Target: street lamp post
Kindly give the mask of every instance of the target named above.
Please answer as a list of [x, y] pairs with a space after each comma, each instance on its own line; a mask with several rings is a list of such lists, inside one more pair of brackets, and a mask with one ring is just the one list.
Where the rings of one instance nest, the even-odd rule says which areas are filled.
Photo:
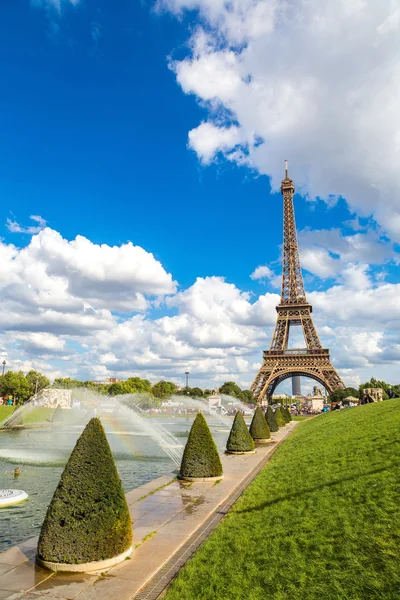
[[188, 382], [189, 374], [191, 374], [187, 371], [185, 372], [186, 380], [186, 389], [188, 389], [189, 385], [188, 387]]
[[4, 378], [4, 374], [6, 363], [6, 362], [7, 361], [3, 360], [2, 365], [2, 375]]

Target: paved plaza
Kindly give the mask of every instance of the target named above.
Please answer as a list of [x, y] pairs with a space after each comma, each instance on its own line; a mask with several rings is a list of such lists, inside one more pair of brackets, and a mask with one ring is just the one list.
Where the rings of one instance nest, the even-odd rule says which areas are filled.
[[53, 573], [35, 565], [37, 538], [33, 538], [0, 554], [0, 600], [36, 600], [43, 598], [50, 600], [103, 600], [117, 599], [122, 600], [156, 598], [196, 548], [218, 523], [234, 501], [267, 461], [279, 442], [285, 438], [297, 424], [293, 422], [273, 436], [273, 443], [258, 448], [255, 454], [238, 456], [222, 455], [224, 478], [218, 482], [196, 482], [190, 484], [178, 481], [174, 472], [154, 480], [126, 494], [133, 522], [134, 540], [134, 550], [130, 558], [104, 573], [90, 574], [73, 574]]

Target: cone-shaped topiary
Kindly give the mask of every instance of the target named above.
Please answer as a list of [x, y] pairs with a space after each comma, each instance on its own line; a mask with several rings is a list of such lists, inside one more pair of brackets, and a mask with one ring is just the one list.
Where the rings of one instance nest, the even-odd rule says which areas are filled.
[[180, 473], [180, 477], [200, 478], [221, 476], [223, 471], [219, 454], [204, 416], [200, 413], [198, 413], [192, 425], [182, 458]]
[[280, 428], [285, 426], [286, 424], [285, 420], [284, 420], [283, 416], [279, 407], [276, 407], [274, 415], [275, 415], [275, 419], [277, 423]]
[[64, 416], [63, 411], [60, 405], [57, 405], [57, 406], [53, 414], [51, 421], [54, 423], [59, 423], [62, 421]]
[[231, 430], [228, 439], [226, 449], [228, 453], [241, 452], [252, 452], [254, 449], [254, 441], [250, 434], [241, 412], [239, 410], [235, 416]]
[[[287, 407], [285, 407], [284, 415], [283, 415], [286, 422], [286, 423], [290, 423], [292, 420], [291, 414], [289, 408]], [[285, 416], [286, 414], [286, 418]]]
[[269, 428], [272, 434], [279, 431], [279, 426], [276, 421], [275, 414], [271, 406], [268, 406], [267, 409], [265, 417], [269, 427]]
[[75, 445], [47, 511], [38, 542], [38, 558], [44, 561], [77, 565], [112, 558], [125, 552], [132, 544], [132, 524], [124, 492], [104, 430], [99, 419], [93, 418], [89, 422]]
[[287, 407], [281, 407], [281, 413], [284, 419], [285, 423], [289, 423], [290, 421], [290, 416], [289, 416]]
[[257, 442], [257, 440], [268, 440], [272, 437], [266, 420], [261, 408], [258, 405], [253, 416], [249, 431], [252, 438]]

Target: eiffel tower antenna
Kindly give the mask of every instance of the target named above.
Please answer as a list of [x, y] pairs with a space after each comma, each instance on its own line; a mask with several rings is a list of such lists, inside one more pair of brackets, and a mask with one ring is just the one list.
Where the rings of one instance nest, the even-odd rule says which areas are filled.
[[[282, 269], [282, 284], [280, 304], [276, 307], [277, 313], [277, 321], [269, 350], [263, 352], [263, 363], [250, 388], [255, 401], [259, 402], [270, 399], [276, 387], [283, 381], [294, 376], [303, 376], [311, 378], [323, 385], [330, 395], [336, 388], [344, 388], [344, 384], [331, 363], [328, 349], [323, 349], [311, 316], [312, 306], [307, 302], [301, 268], [295, 219], [293, 197], [295, 190], [294, 184], [288, 175], [288, 161], [285, 159], [285, 177], [282, 181], [281, 192], [283, 197], [284, 231]], [[306, 347], [289, 349], [289, 338], [290, 328], [301, 325]]]

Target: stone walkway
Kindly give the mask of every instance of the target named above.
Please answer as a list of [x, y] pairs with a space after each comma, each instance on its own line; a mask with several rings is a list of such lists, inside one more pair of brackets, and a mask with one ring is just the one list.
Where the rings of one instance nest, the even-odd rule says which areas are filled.
[[[74, 574], [52, 573], [35, 565], [37, 538], [33, 538], [0, 554], [0, 600], [37, 600], [41, 598], [49, 600], [131, 600], [135, 598], [156, 598], [178, 570], [190, 556], [221, 519], [231, 504], [267, 461], [279, 442], [287, 436], [297, 423], [293, 423], [273, 436], [275, 443], [257, 448], [257, 454], [245, 456], [222, 455], [224, 478], [219, 482], [207, 482], [187, 484], [177, 481], [173, 473], [158, 478], [128, 493], [127, 499], [134, 524], [134, 551], [131, 558], [101, 574]], [[227, 506], [226, 510], [218, 510]]]

